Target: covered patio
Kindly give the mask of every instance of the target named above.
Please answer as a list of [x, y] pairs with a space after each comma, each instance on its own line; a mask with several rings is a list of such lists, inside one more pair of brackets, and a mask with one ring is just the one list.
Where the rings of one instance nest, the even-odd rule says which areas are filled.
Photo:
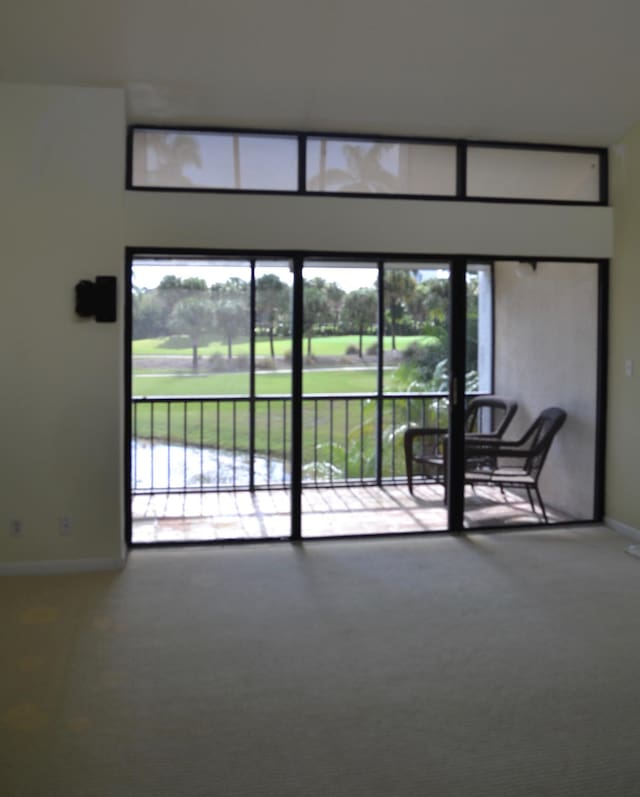
[[[133, 498], [132, 542], [141, 544], [222, 541], [245, 541], [289, 538], [291, 492], [278, 489], [231, 492], [140, 495]], [[302, 520], [303, 538], [340, 537], [355, 535], [378, 535], [446, 531], [447, 515], [443, 501], [442, 488], [436, 485], [423, 484], [416, 488], [415, 496], [410, 495], [406, 486], [390, 484], [379, 486], [310, 487], [302, 490]], [[503, 497], [498, 489], [479, 487], [473, 491], [468, 487], [465, 498], [465, 526], [471, 528], [540, 524], [542, 518], [532, 512], [526, 494], [509, 491]], [[567, 521], [569, 517], [549, 506], [547, 511], [551, 523]]]

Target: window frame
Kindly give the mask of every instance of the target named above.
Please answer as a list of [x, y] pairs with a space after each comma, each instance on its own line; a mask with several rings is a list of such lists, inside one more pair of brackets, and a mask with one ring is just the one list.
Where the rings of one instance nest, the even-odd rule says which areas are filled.
[[[608, 151], [605, 147], [564, 145], [559, 144], [449, 138], [379, 135], [356, 133], [249, 128], [181, 126], [133, 124], [127, 128], [125, 189], [129, 191], [155, 192], [231, 194], [356, 198], [378, 200], [392, 200], [468, 202], [584, 206], [605, 206], [609, 203], [608, 180]], [[190, 186], [141, 186], [133, 184], [133, 144], [135, 131], [149, 131], [177, 133], [237, 135], [271, 137], [285, 137], [297, 139], [297, 187], [291, 190], [275, 189], [216, 188]], [[308, 139], [322, 139], [417, 145], [454, 146], [456, 154], [456, 189], [454, 194], [417, 194], [329, 191], [313, 191], [306, 188], [306, 160]], [[469, 196], [467, 192], [467, 151], [471, 148], [492, 148], [574, 153], [595, 155], [598, 160], [598, 200], [571, 200], [519, 197], [502, 197], [477, 195]]]

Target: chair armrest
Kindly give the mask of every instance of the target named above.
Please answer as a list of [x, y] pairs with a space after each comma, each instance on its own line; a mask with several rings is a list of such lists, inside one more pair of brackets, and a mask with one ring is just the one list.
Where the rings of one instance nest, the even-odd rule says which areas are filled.
[[432, 427], [411, 427], [405, 431], [405, 440], [409, 440], [412, 441], [417, 438], [429, 436], [440, 436], [448, 434], [448, 428]]
[[516, 448], [513, 442], [505, 443], [506, 442], [498, 439], [496, 440], [488, 440], [482, 443], [475, 441], [470, 445], [465, 445], [465, 458], [469, 458], [485, 456], [516, 458], [528, 458], [534, 450], [530, 448]]
[[468, 440], [476, 441], [477, 440], [481, 443], [486, 440], [488, 442], [495, 440], [501, 440], [499, 433], [495, 432], [465, 432], [465, 441]]

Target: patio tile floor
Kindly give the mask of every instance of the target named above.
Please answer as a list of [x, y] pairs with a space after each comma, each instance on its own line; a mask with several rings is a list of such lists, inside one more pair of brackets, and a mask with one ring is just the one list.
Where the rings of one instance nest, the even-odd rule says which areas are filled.
[[[134, 543], [180, 542], [277, 539], [289, 537], [290, 492], [286, 490], [197, 494], [160, 494], [134, 497], [132, 505], [133, 520], [132, 537]], [[372, 535], [445, 530], [447, 517], [442, 498], [442, 487], [420, 484], [412, 497], [404, 485], [323, 488], [304, 488], [302, 496], [302, 533], [304, 538], [358, 535]], [[525, 496], [510, 491], [505, 498], [496, 489], [477, 488], [475, 493], [468, 489], [465, 498], [465, 526], [471, 528], [540, 523], [540, 517], [533, 514]], [[572, 519], [546, 508], [551, 522], [562, 522]]]

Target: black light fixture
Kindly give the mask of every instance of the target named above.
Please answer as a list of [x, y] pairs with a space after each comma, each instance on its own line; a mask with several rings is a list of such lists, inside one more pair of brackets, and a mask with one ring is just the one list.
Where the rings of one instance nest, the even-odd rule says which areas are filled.
[[78, 316], [85, 318], [95, 316], [95, 321], [103, 323], [116, 322], [117, 292], [117, 279], [113, 276], [96, 276], [95, 281], [87, 280], [82, 280], [75, 285], [75, 311]]

